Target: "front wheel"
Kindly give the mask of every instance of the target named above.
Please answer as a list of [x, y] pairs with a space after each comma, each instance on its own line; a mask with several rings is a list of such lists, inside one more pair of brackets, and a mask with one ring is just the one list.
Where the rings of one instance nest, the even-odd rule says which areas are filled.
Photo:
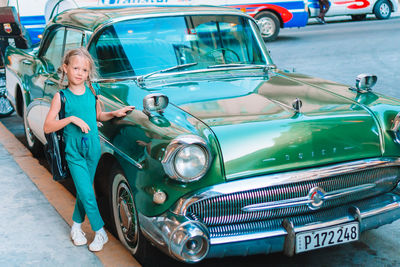
[[279, 33], [280, 29], [280, 22], [278, 18], [274, 13], [268, 11], [264, 11], [256, 14], [254, 17], [256, 19], [260, 29], [261, 34], [265, 41], [272, 41], [276, 39]]
[[130, 186], [122, 170], [115, 163], [110, 173], [110, 180], [111, 184], [110, 189], [110, 202], [112, 222], [111, 229], [118, 237], [122, 243], [143, 266], [155, 266], [163, 262], [159, 260], [165, 255], [160, 256], [161, 252], [156, 249], [142, 234], [140, 228], [138, 214]]
[[373, 10], [375, 15], [377, 19], [387, 19], [390, 17], [391, 13], [391, 7], [388, 1], [386, 0], [381, 0], [377, 2]]

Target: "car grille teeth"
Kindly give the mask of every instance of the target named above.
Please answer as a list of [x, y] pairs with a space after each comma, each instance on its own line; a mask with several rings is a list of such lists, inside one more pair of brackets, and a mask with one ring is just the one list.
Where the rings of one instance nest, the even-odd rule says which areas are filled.
[[338, 198], [326, 200], [322, 205], [319, 210], [323, 210], [356, 201], [388, 192], [394, 189], [399, 181], [400, 173], [400, 167], [386, 167], [359, 171], [354, 173], [322, 178], [316, 180], [268, 187], [212, 197], [195, 202], [188, 207], [186, 214], [189, 218], [202, 222], [208, 226], [224, 225], [275, 219], [306, 214], [313, 212], [307, 204], [295, 206], [247, 212], [242, 210], [242, 208], [249, 205], [307, 197], [311, 189], [315, 187], [321, 188], [327, 193], [337, 190], [352, 187], [369, 184], [376, 184], [373, 187], [363, 191], [350, 194]]

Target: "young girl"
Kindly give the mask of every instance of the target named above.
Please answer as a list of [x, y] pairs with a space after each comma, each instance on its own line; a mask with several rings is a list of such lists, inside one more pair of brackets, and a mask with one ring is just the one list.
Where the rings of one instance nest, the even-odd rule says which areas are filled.
[[63, 59], [61, 84], [66, 74], [68, 81], [68, 86], [63, 91], [66, 98], [65, 111], [65, 118], [60, 120], [56, 119], [61, 107], [60, 94], [56, 93], [53, 98], [50, 109], [44, 124], [44, 132], [49, 133], [64, 128], [63, 132], [66, 145], [65, 151], [67, 163], [77, 191], [75, 208], [73, 214], [73, 225], [71, 229], [71, 239], [76, 246], [87, 245], [87, 240], [84, 233], [81, 228], [81, 224], [84, 220], [86, 213], [90, 222], [92, 229], [96, 232], [94, 240], [89, 246], [90, 251], [100, 251], [108, 240], [107, 235], [103, 227], [104, 223], [99, 212], [93, 187], [94, 176], [101, 152], [98, 132], [97, 127], [97, 121], [106, 121], [116, 117], [122, 117], [135, 108], [132, 106], [128, 106], [121, 109], [110, 112], [103, 112], [100, 103], [96, 100], [95, 93], [90, 81], [93, 76], [95, 71], [94, 62], [87, 50], [83, 48], [78, 48], [67, 52]]

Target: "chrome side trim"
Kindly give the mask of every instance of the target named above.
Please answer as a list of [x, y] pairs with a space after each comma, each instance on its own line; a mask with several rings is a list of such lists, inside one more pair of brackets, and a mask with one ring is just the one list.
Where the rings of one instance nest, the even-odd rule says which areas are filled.
[[182, 215], [186, 214], [187, 208], [195, 202], [217, 196], [257, 189], [278, 185], [282, 185], [315, 180], [327, 177], [351, 173], [364, 170], [385, 167], [400, 166], [400, 158], [393, 158], [375, 158], [337, 164], [325, 167], [313, 168], [297, 171], [276, 174], [266, 175], [223, 183], [205, 188], [195, 193], [182, 198], [178, 200], [174, 207], [170, 208], [173, 213]]
[[135, 166], [139, 169], [142, 170], [143, 168], [143, 166], [138, 162], [134, 160], [125, 153], [123, 152], [106, 139], [105, 137], [100, 134], [99, 135], [99, 136], [102, 142], [103, 142], [108, 145], [107, 146], [111, 147], [114, 152], [115, 152], [127, 161], [134, 165]]
[[[275, 209], [287, 207], [291, 207], [300, 206], [313, 203], [313, 201], [309, 196], [304, 197], [295, 198], [278, 201], [262, 203], [251, 205], [246, 206], [242, 208], [242, 211], [249, 212], [257, 211], [261, 211]], [[348, 195], [358, 192], [365, 191], [376, 187], [376, 184], [365, 184], [361, 185], [342, 189], [329, 192], [325, 194], [322, 198], [322, 200], [330, 200], [339, 198]]]

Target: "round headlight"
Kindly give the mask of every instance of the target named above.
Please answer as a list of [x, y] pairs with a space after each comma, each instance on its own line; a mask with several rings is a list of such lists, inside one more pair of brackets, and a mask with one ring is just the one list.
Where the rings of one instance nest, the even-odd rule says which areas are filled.
[[183, 182], [191, 182], [196, 181], [202, 178], [210, 167], [211, 155], [208, 145], [203, 139], [195, 135], [182, 135], [171, 141], [167, 148], [162, 162], [165, 172], [171, 178]]
[[185, 179], [190, 180], [195, 179], [204, 172], [207, 166], [207, 156], [204, 150], [200, 146], [196, 145], [190, 145], [183, 148], [176, 154], [174, 162], [176, 172], [180, 176]]

